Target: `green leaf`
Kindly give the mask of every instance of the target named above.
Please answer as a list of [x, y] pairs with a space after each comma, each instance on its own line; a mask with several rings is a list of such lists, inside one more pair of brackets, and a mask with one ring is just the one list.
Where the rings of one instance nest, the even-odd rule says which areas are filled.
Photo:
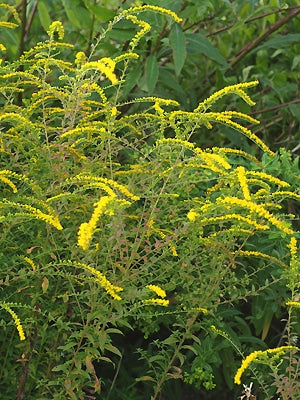
[[37, 6], [40, 21], [45, 31], [47, 31], [51, 23], [51, 19], [49, 15], [47, 7], [44, 1], [43, 0], [39, 0]]
[[97, 18], [99, 20], [102, 22], [106, 22], [112, 19], [115, 15], [115, 13], [111, 10], [105, 7], [97, 5], [90, 4], [88, 1], [84, 1], [86, 6]]
[[266, 42], [260, 46], [255, 49], [256, 51], [260, 49], [271, 48], [279, 49], [280, 48], [288, 47], [295, 43], [299, 43], [300, 41], [300, 34], [294, 34], [280, 35], [280, 34], [270, 39]]
[[173, 51], [173, 55], [175, 67], [175, 72], [177, 76], [179, 75], [184, 64], [186, 57], [187, 54], [186, 49], [186, 39], [184, 34], [179, 24], [174, 24], [170, 33], [170, 43]]
[[69, 349], [74, 347], [78, 344], [75, 342], [70, 342], [65, 345], [59, 346], [56, 348], [63, 350], [69, 350]]
[[189, 53], [200, 53], [215, 61], [221, 65], [229, 69], [229, 65], [225, 59], [218, 50], [219, 49], [215, 48], [207, 38], [200, 34], [187, 34], [186, 36], [188, 44], [187, 49]]
[[146, 81], [149, 94], [151, 94], [153, 91], [156, 85], [158, 78], [159, 71], [158, 70], [158, 63], [156, 58], [155, 55], [150, 55], [147, 59], [145, 69]]
[[75, 5], [72, 1], [68, 0], [63, 0], [63, 4], [67, 15], [72, 24], [79, 28], [90, 28], [91, 24], [91, 20], [90, 13], [84, 8], [79, 6], [75, 6]]
[[119, 356], [120, 357], [122, 357], [122, 355], [118, 348], [114, 346], [111, 344], [107, 343], [106, 345], [105, 343], [104, 349], [109, 351]]

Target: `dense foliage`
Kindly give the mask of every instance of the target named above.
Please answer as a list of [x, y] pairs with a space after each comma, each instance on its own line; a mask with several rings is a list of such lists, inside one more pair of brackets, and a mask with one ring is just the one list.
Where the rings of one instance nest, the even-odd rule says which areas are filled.
[[[149, 1], [144, 5], [105, 1], [40, 1], [0, 4], [1, 51], [3, 56], [0, 66], [1, 200], [1, 369], [1, 399], [152, 399], [235, 398], [253, 390], [263, 399], [296, 399], [300, 393], [297, 339], [299, 334], [299, 272], [297, 203], [300, 199], [298, 158], [299, 126], [297, 72], [299, 68], [299, 21], [300, 5], [271, 2], [267, 8], [264, 2], [170, 1]], [[261, 114], [265, 119], [261, 127], [256, 117]], [[279, 61], [270, 69], [269, 58]]]

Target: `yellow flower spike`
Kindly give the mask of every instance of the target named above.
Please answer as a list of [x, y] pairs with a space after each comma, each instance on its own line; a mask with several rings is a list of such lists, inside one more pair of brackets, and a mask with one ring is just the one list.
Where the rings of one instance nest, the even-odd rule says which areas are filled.
[[170, 17], [174, 19], [175, 22], [179, 23], [183, 20], [181, 18], [177, 16], [177, 14], [167, 9], [161, 7], [149, 5], [143, 5], [141, 6], [133, 7], [123, 11], [121, 14], [116, 17], [115, 18], [116, 21], [120, 20], [124, 16], [129, 14], [133, 14], [142, 12], [147, 11], [152, 11], [160, 13]]
[[151, 25], [146, 22], [142, 20], [139, 20], [136, 16], [132, 15], [126, 15], [125, 18], [135, 24], [142, 28], [141, 29], [139, 32], [137, 32], [135, 36], [131, 39], [130, 44], [131, 49], [134, 49], [142, 37], [151, 29]]
[[139, 57], [140, 56], [136, 53], [132, 52], [126, 52], [128, 53], [124, 53], [118, 56], [113, 59], [115, 63], [117, 63], [123, 60], [130, 59], [138, 59]]
[[97, 223], [101, 215], [103, 215], [108, 209], [109, 204], [113, 202], [116, 196], [113, 194], [109, 196], [104, 196], [95, 204], [95, 208], [89, 222], [85, 222], [80, 225], [78, 233], [78, 246], [84, 250], [88, 250], [90, 242], [97, 225]]
[[282, 267], [286, 269], [290, 267], [282, 262], [282, 261], [275, 257], [258, 251], [253, 251], [239, 250], [237, 251], [232, 253], [233, 255], [242, 256], [257, 257], [269, 260], [270, 261], [273, 263], [276, 263]]
[[1, 43], [0, 44], [0, 51], [6, 51], [6, 47]]
[[242, 189], [243, 195], [245, 200], [251, 200], [251, 198], [246, 176], [244, 167], [242, 166], [240, 166], [236, 168], [236, 169], [238, 180]]
[[295, 237], [291, 237], [289, 244], [286, 246], [289, 248], [292, 260], [293, 258], [294, 260], [297, 256], [297, 239]]
[[86, 264], [77, 262], [68, 261], [63, 264], [76, 267], [81, 268], [90, 272], [94, 275], [95, 279], [94, 280], [95, 282], [100, 284], [107, 293], [114, 299], [119, 301], [123, 299], [116, 293], [123, 291], [123, 288], [112, 284], [110, 282], [101, 272], [90, 266]]
[[298, 348], [294, 346], [282, 346], [280, 347], [263, 351], [254, 351], [243, 360], [241, 366], [237, 371], [234, 378], [234, 383], [238, 384], [239, 386], [241, 383], [241, 379], [242, 375], [252, 362], [259, 357], [263, 355], [272, 354], [276, 353], [281, 354], [288, 350], [298, 350]]
[[[218, 223], [223, 222], [230, 220], [236, 220], [240, 222], [244, 222], [258, 230], [265, 230], [269, 229], [269, 226], [260, 224], [253, 220], [247, 217], [242, 216], [239, 214], [227, 214], [225, 215], [216, 217], [212, 217], [204, 218], [199, 219], [199, 223], [202, 224]], [[194, 213], [199, 217], [200, 217], [200, 214]]]
[[16, 313], [14, 312], [8, 304], [4, 303], [0, 303], [0, 307], [1, 307], [9, 313], [13, 319], [13, 320], [18, 332], [20, 340], [22, 341], [26, 339], [22, 325], [20, 320]]
[[166, 292], [158, 286], [156, 285], [147, 285], [146, 288], [156, 293], [159, 297], [164, 298], [166, 297]]
[[4, 182], [5, 183], [9, 186], [10, 186], [13, 192], [13, 193], [17, 193], [17, 191], [18, 191], [16, 186], [15, 186], [12, 181], [7, 178], [0, 175], [0, 181]]
[[115, 61], [107, 57], [105, 57], [97, 61], [93, 61], [84, 63], [81, 67], [81, 71], [83, 72], [95, 69], [99, 71], [105, 75], [111, 82], [113, 84], [117, 84], [118, 80], [114, 72], [115, 65]]
[[263, 179], [265, 179], [272, 183], [273, 183], [279, 186], [285, 187], [289, 187], [290, 185], [290, 184], [277, 178], [272, 176], [272, 175], [262, 172], [256, 171], [247, 171], [245, 172], [246, 176], [259, 177]]
[[1, 3], [0, 4], [0, 8], [5, 8], [9, 10], [13, 15], [15, 19], [18, 23], [21, 23], [21, 21], [19, 17], [18, 13], [15, 7], [7, 4]]
[[226, 205], [231, 208], [232, 205], [240, 206], [256, 213], [267, 220], [276, 227], [283, 232], [287, 234], [293, 234], [294, 232], [284, 221], [280, 221], [269, 212], [261, 205], [259, 205], [251, 201], [241, 199], [234, 197], [227, 197], [223, 198], [219, 198], [216, 200], [217, 204], [222, 204]]
[[241, 83], [234, 85], [228, 86], [216, 92], [199, 104], [197, 108], [193, 111], [196, 112], [201, 112], [205, 111], [219, 99], [228, 94], [233, 93], [237, 94], [238, 95], [244, 99], [249, 105], [254, 105], [255, 103], [250, 98], [244, 91], [243, 89], [247, 89], [247, 88], [255, 86], [259, 84], [259, 81], [255, 80], [250, 82]]
[[80, 65], [86, 62], [87, 58], [84, 52], [80, 51], [76, 53], [75, 64]]
[[289, 301], [285, 303], [287, 306], [295, 307], [296, 308], [300, 308], [300, 302], [298, 301]]
[[64, 35], [64, 29], [62, 23], [59, 21], [55, 21], [53, 22], [52, 22], [48, 29], [47, 33], [51, 39], [52, 38], [53, 38], [54, 33], [56, 32], [58, 33], [58, 37], [61, 41], [63, 39]]
[[34, 272], [36, 270], [36, 266], [32, 260], [28, 257], [24, 257], [24, 259], [31, 267]]

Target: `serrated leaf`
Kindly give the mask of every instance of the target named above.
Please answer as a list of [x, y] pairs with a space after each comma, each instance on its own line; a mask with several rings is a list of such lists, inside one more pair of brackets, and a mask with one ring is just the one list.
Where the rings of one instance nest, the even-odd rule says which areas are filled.
[[185, 61], [187, 53], [186, 50], [186, 39], [184, 34], [179, 24], [174, 24], [171, 30], [170, 35], [170, 43], [173, 51], [173, 55], [175, 70], [177, 77], [180, 73]]
[[153, 91], [156, 85], [158, 78], [158, 72], [159, 74], [158, 67], [158, 63], [155, 55], [150, 55], [147, 59], [145, 68], [146, 82], [149, 94], [151, 94]]
[[214, 47], [210, 41], [207, 38], [200, 34], [187, 34], [186, 36], [188, 44], [187, 48], [188, 52], [193, 53], [200, 53], [215, 61], [221, 65], [225, 67], [229, 68], [229, 65], [225, 59], [221, 54], [218, 49]]
[[51, 19], [49, 15], [47, 7], [44, 1], [40, 0], [39, 2], [38, 0], [37, 6], [40, 22], [43, 27], [45, 31], [47, 31], [51, 23]]

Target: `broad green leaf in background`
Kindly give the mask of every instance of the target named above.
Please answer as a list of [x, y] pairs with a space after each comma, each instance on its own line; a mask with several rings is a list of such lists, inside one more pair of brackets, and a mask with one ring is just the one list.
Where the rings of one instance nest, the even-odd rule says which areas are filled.
[[200, 34], [187, 34], [186, 36], [188, 44], [187, 47], [188, 52], [193, 53], [200, 53], [215, 61], [221, 65], [227, 68], [229, 67], [229, 65], [225, 59], [218, 50], [219, 49], [215, 48], [207, 38]]
[[174, 24], [170, 33], [170, 42], [173, 52], [173, 56], [175, 68], [175, 72], [177, 76], [179, 75], [184, 64], [186, 57], [187, 54], [186, 49], [186, 39], [184, 34], [179, 24]]
[[157, 82], [158, 78], [159, 71], [158, 70], [158, 63], [156, 58], [155, 55], [150, 55], [147, 59], [146, 63], [145, 70], [146, 81], [149, 93], [151, 94], [153, 91]]
[[91, 24], [91, 17], [89, 11], [88, 11], [84, 8], [75, 4], [75, 2], [68, 0], [63, 0], [63, 5], [65, 9], [67, 15], [72, 24], [79, 28], [90, 28]]
[[48, 9], [45, 1], [43, 0], [39, 0], [37, 6], [38, 12], [41, 25], [42, 25], [45, 31], [47, 31], [51, 23], [51, 19], [49, 15]]
[[115, 15], [114, 11], [111, 10], [105, 7], [93, 4], [92, 4], [88, 1], [84, 1], [85, 5], [96, 17], [96, 18], [102, 22], [106, 22], [112, 19]]

